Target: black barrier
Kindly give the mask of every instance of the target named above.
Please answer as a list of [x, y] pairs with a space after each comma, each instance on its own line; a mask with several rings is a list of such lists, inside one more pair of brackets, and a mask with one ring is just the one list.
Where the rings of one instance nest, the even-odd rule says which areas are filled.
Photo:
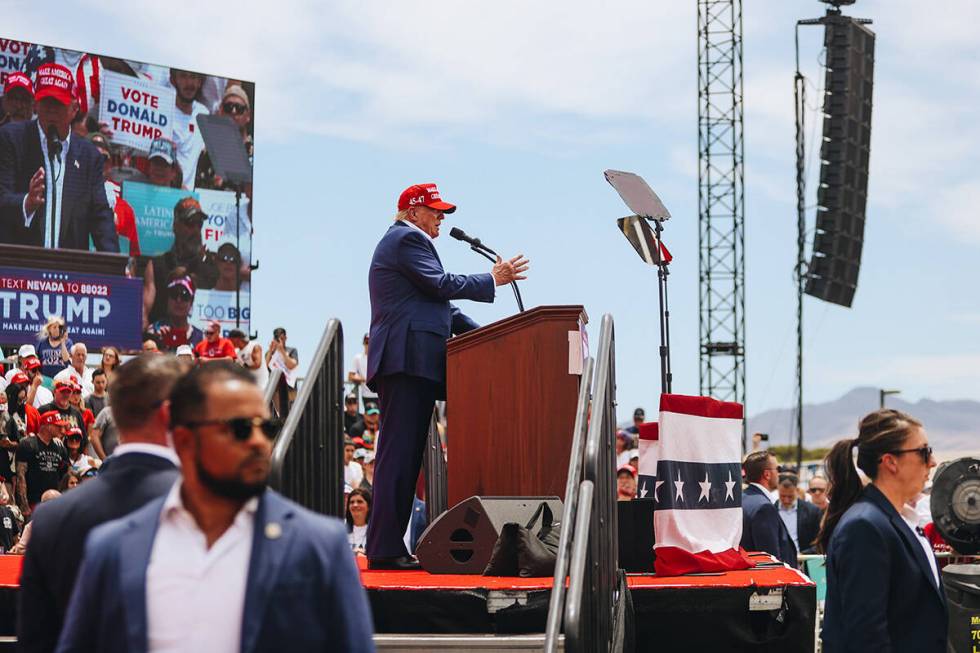
[[286, 400], [288, 415], [274, 444], [270, 477], [270, 486], [305, 507], [319, 513], [340, 517], [344, 516], [343, 495], [344, 478], [343, 455], [343, 343], [342, 328], [339, 320], [331, 319], [327, 324], [307, 374], [292, 405]]

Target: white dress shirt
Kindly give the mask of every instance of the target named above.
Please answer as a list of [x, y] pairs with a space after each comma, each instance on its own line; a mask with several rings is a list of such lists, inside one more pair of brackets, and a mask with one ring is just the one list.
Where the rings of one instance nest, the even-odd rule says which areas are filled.
[[929, 541], [926, 537], [917, 523], [918, 516], [914, 507], [905, 504], [902, 508], [900, 515], [908, 527], [914, 537], [923, 549], [930, 564], [931, 569], [936, 585], [939, 586], [939, 574], [935, 554]]
[[142, 442], [128, 442], [126, 443], [119, 443], [115, 448], [112, 455], [115, 458], [130, 453], [140, 453], [154, 455], [166, 459], [173, 463], [176, 467], [181, 468], [181, 462], [172, 448], [163, 446], [157, 444]]
[[434, 244], [434, 240], [428, 233], [423, 230], [417, 225], [407, 220], [399, 220], [404, 224], [415, 230], [420, 233], [427, 238], [429, 242]]
[[786, 508], [778, 498], [775, 503], [780, 517], [787, 529], [798, 553], [800, 550], [798, 531], [798, 500], [794, 502], [789, 508]]
[[146, 577], [146, 596], [148, 639], [148, 653], [161, 652], [182, 653], [196, 651], [211, 653], [240, 653], [243, 614], [256, 511], [259, 499], [254, 498], [245, 503], [229, 527], [211, 547], [207, 547], [206, 538], [193, 517], [183, 506], [180, 491], [183, 484], [178, 481], [165, 499]]
[[[37, 125], [40, 136], [40, 142], [45, 173], [45, 201], [43, 218], [45, 222], [43, 229], [44, 237], [43, 246], [47, 248], [55, 248], [59, 247], [61, 220], [63, 206], [62, 202], [66, 160], [71, 138], [71, 131], [62, 143], [61, 162], [55, 160], [53, 169], [48, 155], [47, 138], [38, 121]], [[28, 214], [26, 208], [26, 194], [23, 203], [23, 210], [25, 227], [30, 227], [38, 211]], [[53, 230], [51, 226], [51, 212], [54, 207], [52, 200], [53, 195], [57, 200], [57, 212], [54, 218]]]

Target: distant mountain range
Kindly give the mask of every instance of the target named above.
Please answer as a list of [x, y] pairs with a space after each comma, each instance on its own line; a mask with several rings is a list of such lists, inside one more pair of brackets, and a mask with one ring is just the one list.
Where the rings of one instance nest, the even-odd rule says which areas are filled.
[[[980, 402], [969, 400], [936, 401], [925, 399], [912, 403], [895, 396], [888, 396], [885, 405], [908, 413], [923, 423], [932, 446], [939, 453], [980, 455]], [[879, 389], [870, 387], [858, 387], [833, 401], [816, 404], [804, 404], [804, 446], [808, 448], [831, 445], [838, 439], [856, 437], [859, 419], [879, 406]], [[795, 430], [795, 419], [793, 409], [775, 409], [750, 417], [748, 423], [748, 433], [762, 432], [770, 434], [770, 445], [789, 445], [790, 436]]]

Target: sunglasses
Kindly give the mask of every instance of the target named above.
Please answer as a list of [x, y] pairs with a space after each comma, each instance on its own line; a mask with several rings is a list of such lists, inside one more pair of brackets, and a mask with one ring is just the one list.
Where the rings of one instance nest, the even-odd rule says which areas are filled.
[[219, 261], [223, 262], [227, 262], [238, 263], [238, 258], [233, 255], [227, 254], [219, 257]]
[[169, 297], [175, 300], [190, 301], [194, 296], [185, 289], [181, 288], [174, 288], [169, 291]]
[[203, 218], [198, 215], [194, 215], [194, 216], [178, 218], [178, 221], [185, 225], [192, 226], [197, 226], [199, 229], [203, 224]]
[[223, 112], [235, 115], [240, 115], [244, 114], [247, 110], [246, 106], [242, 104], [230, 102], [224, 102], [222, 106]]
[[254, 428], [258, 427], [269, 440], [274, 439], [280, 430], [281, 421], [276, 419], [265, 419], [257, 417], [238, 417], [225, 420], [207, 420], [187, 422], [185, 426], [192, 428], [211, 425], [224, 427], [229, 430], [235, 440], [242, 442], [246, 441], [250, 438]]
[[928, 463], [933, 453], [933, 450], [931, 446], [926, 445], [918, 448], [902, 449], [886, 452], [894, 455], [898, 455], [906, 453], [918, 453], [924, 463]]

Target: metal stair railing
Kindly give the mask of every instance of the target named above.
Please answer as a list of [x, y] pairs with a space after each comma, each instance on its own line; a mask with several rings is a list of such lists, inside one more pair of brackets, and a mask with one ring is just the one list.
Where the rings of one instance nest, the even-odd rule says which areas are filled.
[[[340, 517], [344, 515], [343, 496], [344, 477], [343, 462], [343, 335], [340, 321], [331, 318], [327, 324], [308, 371], [273, 446], [269, 483], [271, 487], [307, 508], [319, 513]], [[280, 384], [272, 385], [266, 387], [266, 397], [271, 401], [271, 395]]]
[[[578, 516], [584, 458], [589, 410], [591, 402], [591, 389], [594, 360], [590, 357], [584, 363], [573, 430], [562, 518], [562, 524], [546, 627], [544, 652], [555, 653], [558, 649], [562, 620], [565, 608], [566, 594], [565, 582], [573, 556], [572, 547], [572, 539]], [[587, 520], [591, 511], [591, 497], [583, 511]]]
[[584, 478], [579, 487], [579, 502], [573, 535], [574, 545], [565, 612], [566, 649], [573, 652], [618, 651], [622, 649], [625, 630], [626, 610], [620, 609], [628, 591], [618, 565], [618, 523], [616, 507], [615, 456], [615, 357], [613, 319], [607, 314], [602, 317], [584, 461]]
[[[564, 649], [575, 652], [621, 651], [626, 637], [626, 627], [628, 590], [618, 564], [615, 465], [615, 357], [613, 319], [608, 313], [602, 319], [596, 360], [587, 359], [580, 389], [566, 488], [562, 533], [559, 544], [545, 636], [545, 653], [555, 653], [559, 644], [559, 633], [564, 622]], [[568, 576], [568, 590], [564, 589], [566, 572]]]
[[423, 463], [426, 491], [425, 501], [428, 524], [432, 524], [438, 517], [448, 510], [448, 475], [446, 459], [444, 455], [438, 428], [437, 412], [433, 410]]

